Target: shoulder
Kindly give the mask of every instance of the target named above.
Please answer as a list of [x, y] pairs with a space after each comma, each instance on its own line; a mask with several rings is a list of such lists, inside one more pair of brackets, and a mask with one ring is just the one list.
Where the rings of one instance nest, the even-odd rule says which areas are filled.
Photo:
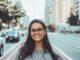
[[[44, 55], [47, 59], [48, 60], [53, 60], [50, 53], [45, 53], [45, 55]], [[56, 55], [58, 59], [59, 60], [63, 60], [63, 58], [57, 54]]]

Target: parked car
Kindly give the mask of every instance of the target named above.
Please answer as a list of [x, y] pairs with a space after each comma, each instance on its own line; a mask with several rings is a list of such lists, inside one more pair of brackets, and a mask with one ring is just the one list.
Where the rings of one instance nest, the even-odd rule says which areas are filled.
[[3, 43], [0, 43], [0, 58], [3, 54]]
[[21, 30], [23, 31], [19, 30], [18, 32], [20, 36], [24, 36], [27, 35], [27, 30]]
[[80, 34], [80, 29], [75, 31], [74, 32], [78, 34], [79, 32]]
[[10, 31], [6, 32], [6, 40], [5, 38], [6, 42], [7, 43], [14, 43], [19, 41], [20, 39], [20, 37], [17, 31], [11, 30], [13, 31]]

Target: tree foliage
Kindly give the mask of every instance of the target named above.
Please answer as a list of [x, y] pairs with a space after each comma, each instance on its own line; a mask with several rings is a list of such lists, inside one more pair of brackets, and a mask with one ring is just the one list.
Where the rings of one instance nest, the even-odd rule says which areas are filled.
[[71, 13], [71, 15], [68, 19], [67, 23], [68, 23], [73, 26], [80, 25], [79, 21], [80, 22], [79, 20], [79, 16], [77, 14], [76, 16]]
[[10, 23], [10, 21], [14, 18], [16, 21], [18, 17], [19, 18], [25, 16], [25, 12], [23, 11], [22, 10], [21, 2], [16, 2], [13, 6], [11, 2], [12, 1], [4, 0], [0, 0], [0, 18], [1, 18], [3, 23]]

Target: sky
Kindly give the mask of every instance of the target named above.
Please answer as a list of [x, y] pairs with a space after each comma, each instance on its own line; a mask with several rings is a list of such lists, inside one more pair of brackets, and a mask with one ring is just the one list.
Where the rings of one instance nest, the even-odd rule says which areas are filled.
[[45, 7], [45, 0], [21, 0], [23, 8], [24, 9], [26, 10], [27, 17], [28, 15], [31, 20], [35, 18], [44, 19], [44, 13], [45, 9], [44, 11]]

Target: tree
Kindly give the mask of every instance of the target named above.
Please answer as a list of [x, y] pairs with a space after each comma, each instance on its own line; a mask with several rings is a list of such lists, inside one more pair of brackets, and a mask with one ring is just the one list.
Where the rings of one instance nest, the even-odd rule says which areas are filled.
[[75, 26], [73, 25], [77, 25], [78, 20], [76, 16], [74, 16], [71, 12], [71, 15], [68, 20], [68, 22], [69, 24]]
[[67, 23], [68, 23], [73, 26], [80, 25], [79, 17], [80, 16], [76, 14], [75, 16], [74, 13], [74, 9], [75, 8], [71, 7], [71, 11], [70, 16], [68, 19]]
[[2, 19], [2, 23], [8, 23], [9, 24], [11, 20], [15, 19], [17, 22], [17, 18], [19, 18], [25, 16], [25, 12], [22, 11], [21, 1], [20, 3], [20, 1], [16, 2], [13, 6], [11, 2], [12, 1], [4, 0], [0, 0], [0, 18]]

